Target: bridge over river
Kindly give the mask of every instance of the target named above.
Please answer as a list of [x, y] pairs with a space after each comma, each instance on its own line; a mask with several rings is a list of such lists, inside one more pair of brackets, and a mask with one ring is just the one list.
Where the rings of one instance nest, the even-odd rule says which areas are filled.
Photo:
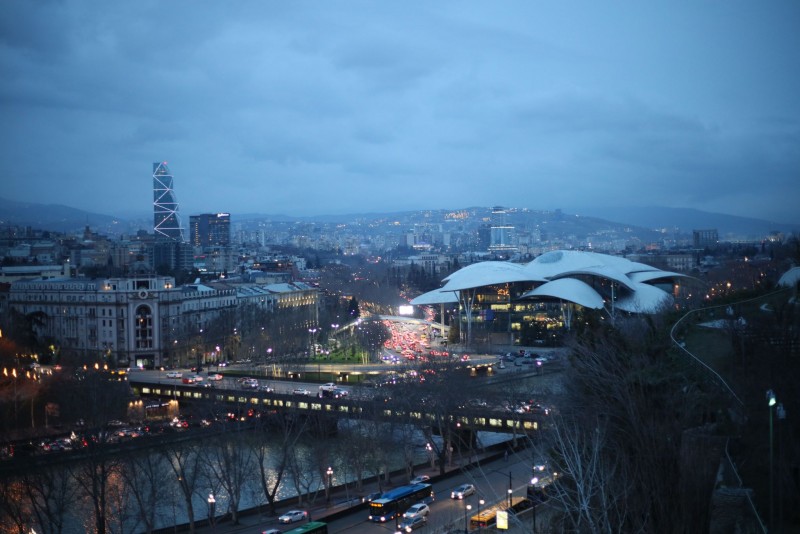
[[435, 430], [447, 427], [457, 432], [472, 433], [483, 431], [513, 434], [526, 434], [536, 432], [547, 419], [547, 411], [529, 411], [497, 406], [483, 405], [479, 403], [449, 406], [429, 399], [427, 403], [413, 400], [405, 396], [401, 386], [371, 390], [369, 395], [363, 394], [366, 388], [359, 388], [360, 396], [350, 395], [338, 398], [324, 398], [317, 395], [317, 386], [312, 384], [305, 387], [314, 395], [300, 395], [291, 393], [291, 388], [299, 385], [295, 382], [276, 385], [275, 391], [244, 390], [233, 386], [209, 388], [204, 388], [178, 382], [150, 381], [142, 380], [133, 374], [130, 378], [130, 385], [135, 394], [142, 399], [160, 399], [163, 403], [176, 401], [183, 406], [202, 405], [215, 407], [222, 411], [242, 414], [251, 411], [261, 413], [282, 413], [324, 416], [334, 421], [339, 418], [366, 418], [382, 421], [429, 426]]

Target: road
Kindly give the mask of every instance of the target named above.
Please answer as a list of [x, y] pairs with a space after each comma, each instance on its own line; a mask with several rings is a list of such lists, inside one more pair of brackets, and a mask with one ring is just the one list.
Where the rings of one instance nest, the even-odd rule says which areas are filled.
[[[468, 518], [477, 513], [482, 498], [486, 507], [508, 498], [509, 472], [514, 496], [524, 496], [531, 474], [531, 464], [527, 450], [511, 454], [507, 461], [502, 457], [492, 460], [485, 460], [464, 470], [457, 467], [443, 476], [439, 476], [438, 470], [431, 470], [429, 466], [415, 470], [417, 475], [426, 474], [430, 476], [436, 498], [430, 505], [431, 511], [427, 525], [416, 532], [423, 534], [453, 530], [463, 531], [465, 512]], [[368, 511], [363, 507], [350, 513], [346, 513], [347, 506], [340, 504], [328, 507], [316, 505], [307, 511], [313, 520], [328, 522], [330, 533], [344, 532], [358, 534], [383, 534], [395, 532], [395, 522], [381, 524], [368, 521]], [[256, 533], [275, 528], [285, 531], [301, 524], [280, 525], [275, 518], [256, 514], [243, 516], [237, 526], [222, 523], [212, 527], [204, 526], [197, 529], [198, 534], [229, 534]], [[450, 490], [465, 482], [474, 483], [478, 492], [463, 501], [450, 499]], [[341, 488], [336, 488], [332, 495], [332, 502], [341, 503], [346, 497]], [[287, 511], [292, 505], [285, 505], [279, 509], [279, 513]], [[367, 486], [363, 489], [365, 493], [378, 489]], [[337, 514], [337, 518], [328, 521], [328, 514]], [[403, 481], [398, 478], [395, 482], [401, 486]], [[468, 504], [472, 510], [466, 510]]]

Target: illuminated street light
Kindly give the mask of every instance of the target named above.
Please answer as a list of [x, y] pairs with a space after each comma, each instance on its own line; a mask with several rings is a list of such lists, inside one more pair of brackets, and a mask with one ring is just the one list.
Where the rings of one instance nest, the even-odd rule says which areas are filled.
[[328, 483], [327, 486], [327, 491], [326, 498], [328, 503], [330, 503], [330, 495], [332, 483], [332, 479], [333, 471], [332, 467], [329, 466], [326, 471]]
[[768, 403], [769, 417], [769, 491], [770, 513], [770, 518], [769, 525], [770, 529], [774, 529], [774, 466], [774, 458], [773, 451], [774, 447], [773, 432], [773, 408], [777, 402], [775, 393], [772, 389], [766, 391], [766, 399]]
[[208, 503], [208, 517], [209, 525], [214, 526], [215, 511], [215, 507], [216, 501], [213, 493], [209, 493], [207, 501]]

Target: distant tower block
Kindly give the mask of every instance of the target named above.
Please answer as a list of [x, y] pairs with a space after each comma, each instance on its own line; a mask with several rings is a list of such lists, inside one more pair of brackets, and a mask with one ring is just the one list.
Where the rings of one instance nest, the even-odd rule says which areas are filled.
[[185, 240], [178, 213], [178, 204], [173, 187], [173, 177], [166, 162], [153, 163], [154, 225], [154, 232], [157, 238], [180, 242]]
[[506, 220], [507, 211], [504, 207], [496, 206], [492, 208], [492, 222], [490, 230], [490, 241], [489, 250], [497, 252], [512, 252], [517, 250], [517, 246], [514, 243], [514, 226], [509, 225]]

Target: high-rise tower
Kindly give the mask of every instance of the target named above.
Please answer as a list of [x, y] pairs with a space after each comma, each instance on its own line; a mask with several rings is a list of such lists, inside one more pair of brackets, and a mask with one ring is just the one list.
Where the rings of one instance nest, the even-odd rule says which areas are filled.
[[178, 213], [178, 203], [173, 188], [173, 177], [165, 161], [160, 163], [153, 163], [154, 222], [154, 232], [157, 238], [181, 242], [185, 240]]
[[226, 247], [230, 246], [230, 213], [217, 213], [215, 214], [209, 214], [191, 215], [189, 227], [190, 231], [190, 241], [193, 246], [202, 248], [217, 247]]

